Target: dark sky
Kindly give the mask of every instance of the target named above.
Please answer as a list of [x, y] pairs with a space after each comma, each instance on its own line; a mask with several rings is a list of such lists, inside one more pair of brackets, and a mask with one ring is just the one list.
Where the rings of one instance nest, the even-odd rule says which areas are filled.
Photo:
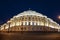
[[2, 24], [9, 20], [11, 18], [15, 15], [19, 14], [19, 13], [24, 11], [29, 10], [30, 7], [32, 11], [33, 10], [41, 13], [49, 17], [50, 18], [51, 18], [55, 21], [60, 24], [60, 20], [56, 17], [59, 15], [60, 15], [60, 1], [50, 0], [51, 1], [47, 0], [0, 0], [0, 24]]

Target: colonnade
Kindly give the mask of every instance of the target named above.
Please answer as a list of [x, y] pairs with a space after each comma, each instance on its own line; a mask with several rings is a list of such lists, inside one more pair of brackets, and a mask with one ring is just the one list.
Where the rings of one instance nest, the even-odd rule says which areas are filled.
[[28, 15], [26, 16], [14, 17], [7, 22], [8, 23], [3, 24], [0, 28], [1, 30], [6, 29], [10, 28], [9, 27], [22, 26], [45, 26], [58, 29], [59, 25], [56, 25], [58, 24], [53, 22], [49, 19], [44, 17], [36, 16]]

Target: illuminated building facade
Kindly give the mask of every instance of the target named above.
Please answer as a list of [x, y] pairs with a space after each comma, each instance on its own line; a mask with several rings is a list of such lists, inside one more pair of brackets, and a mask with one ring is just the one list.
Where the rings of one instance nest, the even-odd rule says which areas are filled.
[[8, 21], [6, 22], [8, 23], [3, 24], [2, 26], [1, 24], [0, 30], [3, 31], [59, 31], [60, 27], [60, 25], [55, 22], [51, 19], [44, 15], [42, 15], [42, 14], [35, 11], [30, 10], [26, 10], [28, 11], [25, 11], [15, 16]]

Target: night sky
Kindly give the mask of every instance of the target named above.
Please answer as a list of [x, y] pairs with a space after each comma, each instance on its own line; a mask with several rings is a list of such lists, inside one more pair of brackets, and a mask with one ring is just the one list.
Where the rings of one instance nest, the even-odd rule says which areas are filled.
[[39, 0], [0, 0], [0, 25], [7, 22], [9, 20], [11, 20], [9, 19], [13, 17], [13, 16], [18, 14], [24, 11], [29, 10], [29, 8], [32, 10], [39, 12], [47, 16], [55, 21], [60, 24], [60, 20], [56, 17], [59, 15], [60, 15], [60, 1], [52, 0], [54, 1], [50, 0], [51, 1], [47, 0], [41, 0], [43, 1]]

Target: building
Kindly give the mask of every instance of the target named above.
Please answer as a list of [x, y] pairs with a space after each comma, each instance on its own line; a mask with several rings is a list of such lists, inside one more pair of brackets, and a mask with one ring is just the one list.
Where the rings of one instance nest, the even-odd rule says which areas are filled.
[[0, 30], [3, 31], [59, 31], [60, 27], [60, 25], [51, 19], [44, 15], [35, 11], [30, 10], [26, 10], [28, 11], [25, 11], [15, 16], [8, 21], [2, 25], [1, 24]]

